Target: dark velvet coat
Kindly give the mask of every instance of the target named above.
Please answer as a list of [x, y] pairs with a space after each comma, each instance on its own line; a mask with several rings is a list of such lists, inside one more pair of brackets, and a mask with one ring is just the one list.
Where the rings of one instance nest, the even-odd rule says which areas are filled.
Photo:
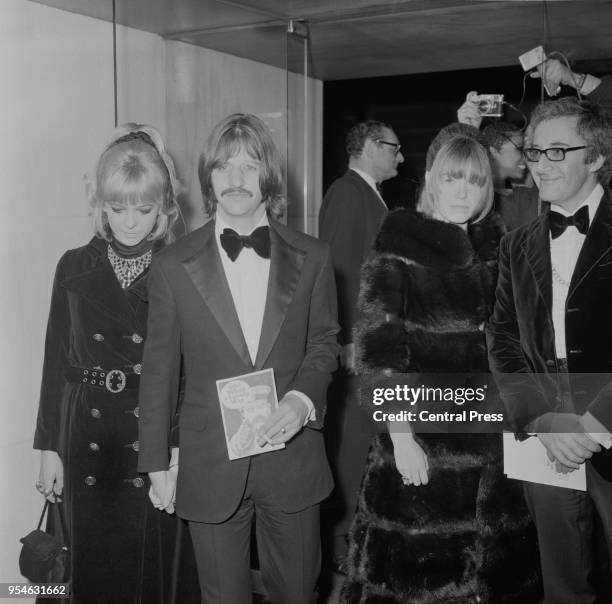
[[[392, 443], [387, 433], [380, 433], [371, 448], [350, 538], [347, 575], [342, 602], [382, 604], [454, 602], [527, 603], [537, 601], [537, 552], [519, 486], [502, 476], [500, 434], [422, 435], [418, 437], [429, 458], [430, 481], [427, 486], [404, 486], [395, 465]], [[383, 226], [373, 252], [363, 268], [359, 306], [361, 314], [355, 335], [361, 375], [370, 380], [383, 373], [487, 372], [487, 363], [483, 326], [490, 312], [495, 278], [495, 260], [497, 244], [504, 228], [495, 214], [472, 233], [472, 241], [461, 228], [400, 209], [390, 214]]]
[[[137, 387], [114, 394], [105, 389], [67, 381], [66, 372], [70, 366], [88, 369], [119, 369], [128, 374], [139, 373], [146, 331], [147, 308], [146, 272], [123, 292], [107, 258], [107, 242], [95, 237], [86, 246], [66, 252], [59, 262], [54, 281], [46, 339], [41, 394], [34, 443], [36, 449], [57, 451], [63, 461], [65, 476], [64, 498], [71, 548], [74, 602], [127, 603], [140, 602], [155, 603], [167, 601], [178, 520], [153, 508], [148, 497], [148, 478], [137, 471], [138, 443], [138, 416]], [[195, 597], [186, 596], [183, 601], [199, 601], [196, 574], [185, 580]]]
[[[499, 383], [503, 399], [515, 430], [521, 433], [531, 421], [549, 411], [574, 411], [581, 414], [588, 409], [608, 430], [612, 431], [612, 345], [612, 218], [612, 199], [607, 192], [603, 197], [583, 243], [570, 284], [565, 310], [565, 329], [568, 369], [574, 409], [565, 408], [560, 391], [552, 313], [552, 276], [548, 209], [535, 221], [507, 235], [500, 245], [499, 280], [497, 287], [495, 310], [488, 327], [488, 334], [491, 368]], [[612, 449], [595, 454], [590, 460], [605, 479], [612, 480]], [[538, 374], [538, 379], [524, 380], [524, 374]]]

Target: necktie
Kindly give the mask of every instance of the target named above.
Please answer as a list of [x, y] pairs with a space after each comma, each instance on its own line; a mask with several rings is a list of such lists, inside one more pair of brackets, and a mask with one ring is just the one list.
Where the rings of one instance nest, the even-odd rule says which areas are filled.
[[566, 216], [554, 211], [550, 211], [549, 216], [549, 222], [551, 235], [554, 240], [565, 231], [568, 226], [575, 226], [582, 235], [587, 233], [589, 226], [589, 217], [588, 206], [582, 206], [576, 213], [571, 216]]
[[226, 228], [220, 236], [220, 241], [223, 248], [226, 252], [231, 261], [235, 261], [238, 256], [244, 247], [251, 248], [262, 258], [270, 258], [270, 241], [269, 228], [266, 226], [256, 228], [249, 236], [242, 236], [232, 229]]

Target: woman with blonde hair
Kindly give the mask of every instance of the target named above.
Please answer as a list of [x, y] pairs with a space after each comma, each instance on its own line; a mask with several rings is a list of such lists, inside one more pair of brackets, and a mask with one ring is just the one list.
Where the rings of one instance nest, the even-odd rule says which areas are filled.
[[175, 168], [155, 128], [128, 123], [116, 129], [101, 155], [88, 186], [95, 237], [85, 246], [67, 251], [59, 261], [54, 280], [46, 338], [42, 382], [34, 446], [42, 452], [37, 490], [48, 499], [62, 498], [65, 511], [71, 552], [72, 597], [74, 602], [157, 603], [167, 601], [178, 520], [154, 508], [148, 497], [148, 477], [137, 472], [139, 407], [137, 397], [143, 347], [147, 324], [147, 274], [151, 258], [172, 236], [171, 229], [179, 213]]
[[[407, 401], [388, 401], [371, 407], [388, 414], [371, 446], [349, 542], [347, 576], [341, 602], [350, 603], [384, 602], [389, 604], [534, 602], [535, 577], [525, 578], [520, 569], [535, 559], [535, 549], [524, 534], [528, 524], [519, 489], [502, 476], [500, 434], [452, 433], [451, 424], [438, 425], [432, 433], [424, 433], [427, 425], [400, 421], [404, 412], [460, 411], [463, 407], [431, 401], [412, 406]], [[434, 387], [445, 386], [444, 378], [435, 374], [487, 374], [488, 368], [483, 327], [491, 311], [495, 281], [496, 248], [502, 232], [491, 214], [493, 186], [488, 152], [473, 136], [447, 135], [432, 155], [416, 213], [403, 209], [390, 213], [362, 270], [358, 320], [355, 336], [358, 370], [362, 379], [362, 400], [372, 404], [373, 388], [399, 385]], [[475, 225], [484, 225], [476, 246], [469, 233]], [[497, 410], [494, 395], [488, 399], [488, 413]], [[520, 510], [517, 517], [504, 511], [516, 504]]]

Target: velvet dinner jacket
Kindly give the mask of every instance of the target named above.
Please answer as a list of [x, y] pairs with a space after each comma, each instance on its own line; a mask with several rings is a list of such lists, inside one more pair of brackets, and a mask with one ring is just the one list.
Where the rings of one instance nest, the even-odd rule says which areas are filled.
[[[552, 275], [549, 230], [549, 209], [545, 210], [536, 220], [507, 234], [501, 241], [499, 256], [499, 273], [494, 311], [487, 327], [487, 339], [491, 369], [499, 385], [511, 424], [517, 432], [523, 432], [532, 420], [547, 412], [573, 411], [580, 414], [587, 410], [608, 429], [612, 430], [612, 270], [612, 202], [609, 193], [605, 193], [585, 238], [571, 280], [565, 308], [565, 333], [570, 386], [574, 409], [568, 408], [561, 395], [561, 382], [555, 349], [554, 327], [552, 317]], [[612, 479], [612, 450], [593, 455], [593, 465], [608, 479]], [[584, 376], [571, 375], [588, 373], [601, 375]], [[528, 378], [524, 374], [540, 374]]]
[[341, 328], [339, 340], [342, 345], [352, 342], [352, 330], [357, 318], [357, 301], [359, 292], [361, 264], [365, 261], [371, 250], [387, 212], [385, 205], [364, 179], [350, 168], [345, 174], [332, 183], [325, 196], [319, 213], [319, 238], [330, 244], [338, 292], [338, 315]]
[[330, 493], [333, 483], [326, 458], [321, 430], [325, 413], [326, 390], [336, 365], [337, 348], [336, 293], [328, 245], [270, 219], [271, 256], [268, 290], [259, 347], [255, 363], [251, 360], [224, 272], [214, 231], [214, 220], [176, 242], [156, 256], [151, 266], [149, 280], [149, 335], [145, 347], [140, 392], [140, 445], [139, 470], [145, 472], [168, 469], [168, 433], [177, 404], [177, 386], [182, 360], [186, 391], [179, 411], [180, 457], [177, 491], [177, 513], [190, 520], [215, 523], [225, 521], [242, 500], [251, 458], [229, 461], [215, 381], [266, 368], [273, 368], [279, 401], [287, 391], [295, 389], [308, 395], [316, 410], [316, 422], [311, 422], [280, 450], [258, 455], [256, 476], [261, 486], [274, 496], [284, 511], [295, 512], [319, 502]]

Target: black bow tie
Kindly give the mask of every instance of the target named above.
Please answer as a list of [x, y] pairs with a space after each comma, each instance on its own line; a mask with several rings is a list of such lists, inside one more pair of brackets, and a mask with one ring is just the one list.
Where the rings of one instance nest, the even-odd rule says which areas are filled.
[[244, 247], [251, 248], [260, 256], [267, 259], [270, 258], [270, 241], [269, 228], [266, 226], [256, 228], [249, 236], [242, 236], [232, 229], [226, 227], [220, 237], [220, 241], [223, 248], [226, 252], [231, 261], [235, 261], [238, 256]]
[[586, 234], [589, 227], [589, 217], [588, 206], [583, 206], [574, 214], [567, 217], [555, 211], [550, 211], [549, 216], [549, 224], [552, 238], [555, 239], [561, 235], [565, 231], [568, 226], [575, 226], [581, 234]]

